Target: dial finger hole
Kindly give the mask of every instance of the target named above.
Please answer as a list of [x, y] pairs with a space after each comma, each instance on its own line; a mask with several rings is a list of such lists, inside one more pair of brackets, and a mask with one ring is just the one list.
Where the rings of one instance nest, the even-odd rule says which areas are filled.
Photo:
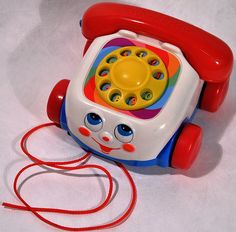
[[130, 56], [131, 55], [131, 51], [129, 50], [125, 50], [121, 52], [120, 55], [123, 56]]
[[119, 102], [121, 98], [121, 93], [117, 91], [113, 92], [110, 96], [110, 100], [115, 103]]
[[107, 91], [109, 88], [110, 90], [111, 84], [112, 83], [106, 82], [105, 82], [101, 84], [100, 89], [100, 90], [105, 91]]
[[141, 95], [141, 98], [146, 101], [148, 101], [152, 99], [153, 98], [153, 94], [151, 90], [144, 90]]
[[109, 57], [107, 60], [108, 65], [109, 64], [112, 64], [116, 62], [117, 61], [117, 57], [113, 56], [114, 57]]
[[153, 74], [153, 78], [157, 80], [162, 80], [164, 78], [164, 74], [162, 72], [158, 71], [154, 71]]
[[105, 68], [103, 69], [99, 72], [99, 76], [104, 77], [108, 75], [109, 73], [109, 69]]
[[138, 57], [143, 58], [147, 56], [147, 52], [142, 50], [140, 52], [139, 50], [136, 54]]
[[154, 58], [150, 58], [152, 59], [149, 59], [148, 63], [150, 64], [148, 65], [155, 66], [159, 65], [159, 63], [158, 59]]
[[125, 102], [126, 102], [127, 105], [132, 106], [136, 105], [137, 101], [137, 97], [135, 96], [131, 96], [127, 97]]

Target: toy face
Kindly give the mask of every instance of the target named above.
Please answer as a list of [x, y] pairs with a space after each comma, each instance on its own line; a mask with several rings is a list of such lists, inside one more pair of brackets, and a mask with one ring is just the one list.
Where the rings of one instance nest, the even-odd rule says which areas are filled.
[[[91, 139], [90, 144], [94, 141], [94, 147], [98, 150], [99, 150], [103, 153], [108, 155], [112, 152], [119, 153], [119, 150], [127, 152], [131, 152], [131, 153], [135, 151], [136, 147], [132, 142], [134, 135], [134, 131], [127, 125], [123, 123], [119, 124], [112, 131], [112, 127], [109, 131], [105, 131], [103, 127], [105, 122], [101, 117], [96, 113], [87, 113], [84, 119], [84, 125], [82, 125], [78, 128], [79, 132], [82, 136], [87, 137]], [[109, 124], [109, 122], [106, 122], [107, 123]]]
[[[141, 122], [137, 122], [134, 120], [129, 120], [129, 117], [123, 117], [115, 112], [110, 112], [99, 107], [95, 108], [91, 106], [88, 102], [85, 102], [80, 105], [80, 109], [83, 109], [84, 112], [78, 109], [76, 119], [68, 117], [68, 123], [70, 128], [72, 132], [83, 145], [85, 145], [94, 151], [96, 151], [100, 154], [115, 158], [126, 160], [138, 160], [142, 159], [141, 154], [145, 152], [145, 156], [146, 155], [150, 156], [151, 154], [155, 156], [156, 151], [155, 146], [156, 140], [152, 138], [155, 137], [155, 129], [151, 128], [150, 123], [146, 124], [146, 125]], [[149, 133], [144, 133], [148, 131], [149, 129]], [[145, 160], [145, 157], [142, 158]]]

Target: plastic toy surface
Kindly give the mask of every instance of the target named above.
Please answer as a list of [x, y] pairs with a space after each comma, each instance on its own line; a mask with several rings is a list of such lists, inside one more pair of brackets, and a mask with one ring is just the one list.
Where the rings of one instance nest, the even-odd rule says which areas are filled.
[[87, 10], [82, 19], [82, 31], [87, 40], [84, 52], [84, 56], [80, 66], [78, 75], [71, 81], [67, 80], [60, 81], [54, 88], [49, 98], [47, 109], [49, 118], [65, 129], [78, 144], [86, 150], [103, 157], [121, 162], [128, 165], [143, 166], [155, 165], [185, 169], [189, 168], [198, 154], [202, 138], [202, 131], [200, 127], [191, 123], [191, 119], [198, 108], [213, 112], [217, 110], [223, 101], [227, 92], [233, 61], [232, 51], [224, 42], [212, 35], [196, 27], [174, 18], [152, 11], [132, 6], [112, 3], [101, 3], [93, 6]]

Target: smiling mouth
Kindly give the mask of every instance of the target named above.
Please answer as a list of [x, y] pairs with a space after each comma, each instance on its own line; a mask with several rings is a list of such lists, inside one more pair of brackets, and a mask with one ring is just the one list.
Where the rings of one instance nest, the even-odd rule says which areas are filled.
[[91, 138], [99, 145], [102, 152], [108, 154], [113, 150], [118, 150], [121, 148], [114, 148], [108, 147], [100, 143], [92, 137]]

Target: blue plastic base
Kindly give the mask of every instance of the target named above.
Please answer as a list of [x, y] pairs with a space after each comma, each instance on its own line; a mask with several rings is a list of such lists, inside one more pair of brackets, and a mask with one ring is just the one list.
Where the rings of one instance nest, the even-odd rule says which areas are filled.
[[[157, 165], [163, 167], [170, 167], [171, 156], [177, 139], [179, 134], [182, 127], [182, 126], [179, 128], [159, 154], [158, 153], [155, 159], [143, 161], [135, 160], [126, 160], [118, 159], [108, 156], [93, 149], [89, 147], [77, 138], [69, 129], [67, 125], [67, 123], [65, 111], [65, 100], [62, 106], [60, 117], [60, 122], [61, 128], [62, 128], [67, 131], [76, 142], [77, 143], [85, 150], [91, 152], [96, 155], [115, 161], [131, 166], [138, 166], [142, 167], [149, 166], [153, 166]], [[189, 120], [185, 120], [185, 123], [190, 121]]]

